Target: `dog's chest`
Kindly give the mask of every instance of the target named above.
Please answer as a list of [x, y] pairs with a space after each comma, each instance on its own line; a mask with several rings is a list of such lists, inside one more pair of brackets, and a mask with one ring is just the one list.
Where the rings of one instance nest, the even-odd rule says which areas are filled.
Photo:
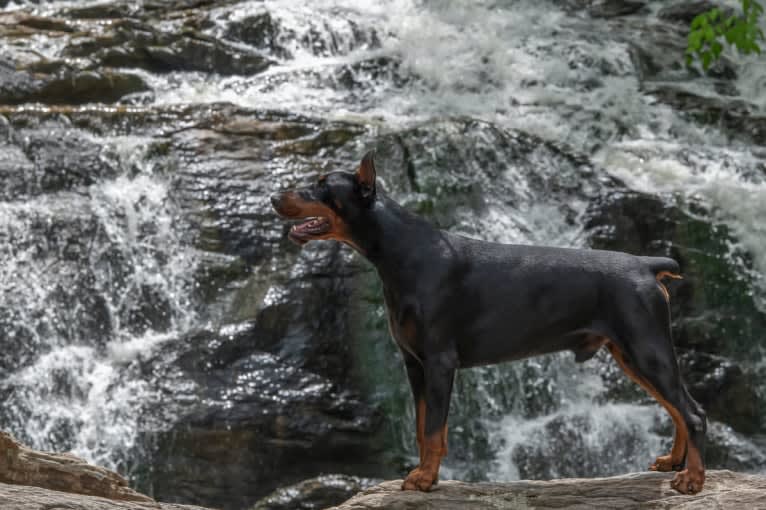
[[390, 334], [400, 348], [419, 359], [421, 359], [421, 353], [417, 309], [412, 305], [397, 303], [388, 293], [386, 296], [386, 304]]

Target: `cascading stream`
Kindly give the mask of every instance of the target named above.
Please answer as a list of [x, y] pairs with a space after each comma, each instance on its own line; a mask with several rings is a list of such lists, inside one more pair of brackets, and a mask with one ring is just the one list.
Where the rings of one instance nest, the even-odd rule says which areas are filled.
[[0, 272], [0, 296], [6, 339], [17, 347], [9, 352], [18, 358], [5, 360], [4, 392], [5, 400], [2, 428], [9, 429], [38, 449], [69, 450], [98, 464], [128, 470], [128, 454], [134, 446], [141, 426], [141, 410], [160, 397], [130, 366], [135, 359], [150, 354], [155, 346], [186, 331], [194, 321], [195, 312], [190, 297], [193, 286], [195, 252], [182, 242], [175, 211], [164, 181], [147, 167], [130, 176], [131, 164], [141, 162], [140, 141], [116, 140], [115, 147], [124, 151], [125, 160], [118, 160], [125, 173], [75, 193], [63, 192], [0, 204], [0, 238], [4, 239], [4, 254]]

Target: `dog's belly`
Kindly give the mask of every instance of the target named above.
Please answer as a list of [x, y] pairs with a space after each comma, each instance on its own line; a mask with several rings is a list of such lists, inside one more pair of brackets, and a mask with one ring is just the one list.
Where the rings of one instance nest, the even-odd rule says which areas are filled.
[[472, 344], [468, 342], [462, 343], [459, 347], [460, 368], [466, 368], [489, 365], [563, 351], [574, 351], [577, 361], [583, 361], [592, 357], [609, 337], [607, 332], [601, 328], [594, 326], [589, 328], [576, 329], [557, 335], [547, 337], [542, 335], [519, 338], [507, 337], [488, 340]]
[[559, 279], [541, 278], [533, 283], [527, 283], [526, 292], [517, 292], [520, 287], [516, 281], [506, 285], [498, 283], [490, 287], [484, 287], [480, 293], [474, 294], [474, 306], [467, 306], [463, 303], [465, 313], [455, 313], [456, 320], [448, 319], [450, 323], [448, 330], [455, 332], [461, 366], [473, 366], [497, 363], [565, 350], [582, 351], [586, 337], [609, 337], [606, 322], [602, 317], [608, 315], [608, 311], [598, 297], [598, 287], [590, 275], [581, 274]]

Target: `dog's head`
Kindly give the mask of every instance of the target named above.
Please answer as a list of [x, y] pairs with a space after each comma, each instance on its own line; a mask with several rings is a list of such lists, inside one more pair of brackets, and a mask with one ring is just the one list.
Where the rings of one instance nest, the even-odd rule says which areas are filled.
[[274, 208], [282, 217], [293, 220], [304, 220], [292, 226], [288, 238], [301, 245], [313, 240], [332, 239], [348, 243], [358, 249], [354, 241], [353, 226], [374, 204], [376, 197], [376, 174], [372, 152], [368, 152], [364, 157], [355, 173], [343, 172], [333, 172], [321, 176], [309, 186], [272, 195], [271, 200]]

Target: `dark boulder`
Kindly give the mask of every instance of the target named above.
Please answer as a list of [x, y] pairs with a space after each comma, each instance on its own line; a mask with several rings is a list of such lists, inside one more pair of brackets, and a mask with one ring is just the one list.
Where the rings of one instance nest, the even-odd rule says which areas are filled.
[[[149, 460], [151, 466], [146, 479], [139, 484], [159, 499], [202, 503], [210, 502], [225, 508], [243, 508], [285, 482], [302, 480], [317, 473], [343, 469], [350, 474], [369, 475], [380, 470], [373, 460], [386, 446], [374, 440], [380, 418], [355, 395], [327, 378], [299, 368], [252, 346], [258, 337], [251, 325], [230, 325], [215, 334], [203, 332], [167, 346], [160, 355], [148, 363], [165, 367], [167, 372], [155, 381], [172, 393], [173, 423], [169, 430], [145, 438], [146, 444], [158, 445]], [[197, 483], [201, 476], [207, 481], [203, 484]]]
[[91, 185], [103, 179], [116, 176], [119, 172], [118, 166], [110, 157], [109, 150], [101, 144], [89, 140], [86, 132], [73, 129], [62, 129], [61, 123], [31, 120], [31, 124], [25, 125], [16, 120], [17, 127], [9, 126], [6, 141], [1, 147], [5, 147], [5, 154], [9, 156], [0, 160], [0, 197], [8, 199], [33, 196], [53, 192], [71, 190]]
[[273, 493], [257, 502], [251, 510], [321, 510], [342, 503], [359, 492], [375, 484], [376, 480], [354, 476], [342, 475], [324, 475], [297, 483], [293, 485], [279, 488]]
[[766, 117], [759, 110], [757, 106], [740, 99], [724, 98], [696, 93], [674, 84], [657, 84], [646, 87], [646, 92], [653, 95], [660, 101], [673, 107], [698, 123], [717, 127], [732, 139], [759, 146], [766, 144]]
[[52, 73], [41, 73], [16, 70], [14, 66], [0, 62], [0, 102], [7, 104], [20, 104], [30, 102], [38, 102], [48, 104], [77, 104], [98, 102], [107, 103], [116, 102], [128, 95], [148, 90], [148, 87], [141, 77], [135, 74], [108, 70], [92, 71], [80, 71], [68, 69], [63, 63], [48, 63], [46, 68], [58, 70]]
[[596, 0], [588, 3], [587, 11], [592, 17], [599, 18], [610, 18], [634, 14], [645, 10], [648, 2], [640, 0]]
[[657, 16], [661, 19], [681, 24], [688, 27], [695, 17], [716, 8], [723, 9], [723, 16], [729, 16], [734, 13], [731, 8], [724, 7], [717, 3], [707, 0], [693, 0], [687, 1], [675, 2], [659, 10]]

